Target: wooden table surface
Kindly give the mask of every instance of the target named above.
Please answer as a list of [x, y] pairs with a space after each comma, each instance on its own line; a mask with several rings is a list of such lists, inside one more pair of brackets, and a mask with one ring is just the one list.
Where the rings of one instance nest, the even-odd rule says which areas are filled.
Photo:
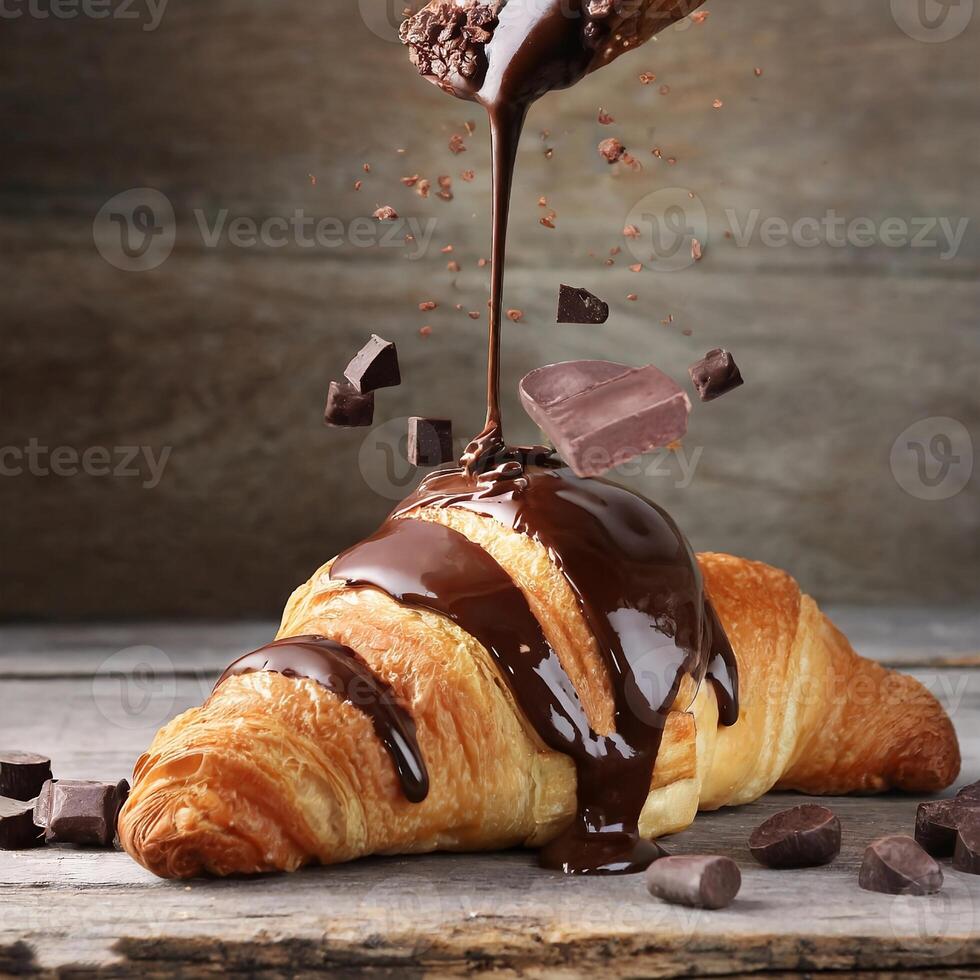
[[[750, 828], [797, 797], [771, 794], [753, 806], [703, 816], [668, 845], [675, 853], [708, 852], [734, 856], [743, 870], [743, 889], [732, 908], [713, 913], [667, 906], [648, 897], [640, 878], [570, 879], [539, 870], [527, 853], [379, 859], [252, 880], [166, 882], [155, 879], [123, 854], [60, 848], [0, 853], [0, 975], [132, 976], [389, 976], [474, 975], [545, 977], [816, 975], [980, 977], [980, 879], [947, 869], [943, 892], [929, 897], [890, 897], [861, 891], [856, 880], [863, 849], [874, 836], [911, 831], [917, 799], [896, 796], [831, 800], [844, 826], [843, 853], [830, 867], [777, 873], [755, 865], [745, 845]], [[48, 752], [60, 777], [118, 778], [127, 774], [160, 722], [200, 700], [228, 659], [268, 638], [270, 624], [146, 625], [9, 627], [0, 631], [0, 745]], [[907, 609], [887, 611], [851, 608], [834, 611], [861, 651], [913, 672], [943, 701], [959, 731], [964, 759], [961, 783], [980, 776], [980, 614]]]

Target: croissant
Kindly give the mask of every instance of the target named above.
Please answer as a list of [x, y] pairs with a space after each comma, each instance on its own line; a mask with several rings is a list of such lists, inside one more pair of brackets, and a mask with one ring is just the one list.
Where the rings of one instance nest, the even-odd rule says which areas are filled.
[[376, 535], [323, 566], [288, 599], [276, 642], [231, 666], [206, 702], [166, 724], [135, 767], [132, 791], [119, 819], [119, 838], [132, 857], [161, 877], [255, 873], [346, 861], [369, 854], [538, 847], [544, 863], [570, 871], [630, 871], [653, 858], [648, 841], [685, 829], [701, 811], [748, 803], [774, 788], [822, 794], [941, 790], [956, 778], [960, 755], [952, 725], [940, 705], [917, 681], [862, 659], [788, 574], [762, 564], [716, 553], [694, 556], [675, 524], [657, 506], [608, 482], [579, 479], [557, 464], [522, 466], [511, 461], [479, 480], [456, 470], [437, 472], [388, 519]]

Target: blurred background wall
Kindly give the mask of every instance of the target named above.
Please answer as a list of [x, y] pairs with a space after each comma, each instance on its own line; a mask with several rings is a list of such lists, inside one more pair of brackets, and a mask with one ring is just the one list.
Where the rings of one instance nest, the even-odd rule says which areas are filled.
[[[374, 528], [414, 480], [398, 446], [408, 414], [450, 415], [461, 443], [481, 426], [489, 213], [488, 129], [477, 107], [455, 102], [418, 78], [393, 35], [402, 5], [378, 0], [176, 0], [57, 8], [8, 0], [3, 18], [0, 232], [0, 618], [276, 615], [289, 591], [332, 554]], [[971, 454], [980, 436], [979, 12], [930, 0], [715, 0], [703, 24], [685, 23], [568, 92], [553, 94], [534, 108], [520, 156], [506, 300], [524, 319], [507, 327], [504, 374], [511, 437], [536, 438], [514, 395], [521, 374], [544, 362], [590, 356], [657, 365], [686, 382], [686, 367], [715, 345], [734, 350], [747, 387], [695, 411], [682, 452], [649, 457], [621, 477], [670, 509], [699, 549], [729, 550], [789, 568], [817, 598], [839, 602], [975, 604], [980, 571], [980, 489]], [[375, 430], [331, 431], [320, 424], [325, 388], [372, 331], [398, 342], [405, 384], [378, 394]], [[555, 327], [556, 287], [564, 280], [608, 298], [613, 314], [605, 327]], [[596, 142], [613, 134], [624, 141], [643, 169], [611, 168], [597, 157]], [[413, 223], [385, 242], [369, 215], [384, 203]], [[672, 240], [678, 227], [705, 242], [699, 264]], [[428, 200], [399, 180], [418, 173], [434, 185]], [[453, 201], [436, 197], [438, 175], [452, 176]], [[540, 225], [542, 195], [556, 214], [554, 230]], [[622, 238], [628, 222], [642, 227], [642, 241]], [[451, 135], [466, 137], [466, 153], [450, 153]], [[617, 121], [598, 125], [600, 105]]]

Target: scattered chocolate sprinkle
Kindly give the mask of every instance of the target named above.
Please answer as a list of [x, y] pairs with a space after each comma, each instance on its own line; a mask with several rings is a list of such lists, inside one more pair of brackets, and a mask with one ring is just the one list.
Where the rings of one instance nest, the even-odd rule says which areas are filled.
[[695, 261], [700, 261], [704, 255], [700, 241], [696, 238], [692, 238], [691, 249], [692, 259]]
[[431, 186], [431, 182], [427, 179], [420, 179], [417, 184], [416, 189], [416, 193], [423, 198], [428, 198]]
[[443, 189], [447, 189], [451, 188], [452, 184], [452, 178], [447, 175], [441, 175], [437, 177], [438, 186]]
[[516, 309], [508, 309], [507, 312], [507, 316], [511, 321], [516, 322], [520, 322], [523, 318], [524, 314], [522, 310]]
[[413, 187], [417, 184], [420, 179], [420, 175], [416, 174], [415, 175], [403, 177], [401, 179], [402, 184], [408, 187]]
[[690, 16], [690, 19], [696, 24], [702, 24], [707, 20], [710, 15], [710, 11], [702, 11], [693, 12]]
[[639, 75], [639, 81], [644, 85], [648, 85], [655, 81], [656, 81], [656, 75], [651, 72], [644, 72]]
[[460, 272], [461, 270], [460, 264], [455, 260], [450, 260], [447, 264], [447, 270], [451, 272], [456, 273]]
[[469, 120], [464, 123], [464, 127], [468, 135], [472, 136], [475, 132], [476, 128], [476, 124], [473, 120]]
[[598, 115], [597, 120], [600, 125], [610, 125], [615, 123], [615, 118], [604, 111], [604, 110], [601, 106], [598, 111]]
[[553, 158], [554, 152], [554, 148], [546, 148], [544, 152], [545, 159], [549, 160]]
[[716, 98], [712, 103], [712, 107], [715, 109], [721, 109], [724, 104], [722, 100]]
[[307, 174], [310, 181], [311, 186], [317, 186], [317, 177], [312, 174]]
[[476, 320], [480, 319], [481, 315], [479, 311], [470, 311], [467, 316], [471, 319]]
[[374, 217], [380, 221], [396, 221], [400, 217], [393, 207], [386, 205], [378, 208], [374, 213]]
[[353, 184], [355, 191], [360, 191], [363, 185], [363, 180], [356, 180]]
[[484, 268], [489, 264], [489, 260], [485, 258], [480, 258], [477, 263], [479, 268]]
[[538, 200], [538, 207], [547, 207], [547, 200], [545, 196], [541, 196]]
[[630, 266], [629, 270], [634, 273], [638, 273], [642, 271], [643, 267], [642, 263], [637, 263]]
[[451, 152], [455, 155], [459, 155], [467, 150], [464, 139], [461, 135], [455, 134], [450, 137], [448, 146]]
[[761, 67], [758, 67], [754, 68], [754, 73], [755, 77], [761, 77], [763, 74], [763, 70]]
[[426, 312], [434, 310], [439, 306], [435, 301], [425, 301], [420, 303], [418, 309], [423, 312]]
[[460, 175], [463, 180], [467, 182], [472, 182], [475, 178], [475, 171], [471, 170], [463, 170]]
[[553, 219], [549, 217], [543, 217], [539, 219], [539, 223], [543, 226], [550, 229], [554, 229], [556, 226]]
[[609, 251], [609, 256], [616, 256], [620, 254], [622, 250], [620, 246], [613, 246]]
[[445, 189], [439, 191], [436, 196], [440, 199], [446, 201], [452, 201], [454, 198], [453, 192]]
[[609, 164], [613, 164], [619, 161], [626, 152], [626, 148], [615, 136], [601, 141], [598, 145], [598, 152]]
[[641, 232], [635, 225], [629, 224], [624, 227], [623, 233], [624, 237], [631, 239], [635, 239], [640, 238]]
[[419, 333], [421, 337], [425, 338], [431, 335], [432, 331], [432, 327], [430, 325], [426, 325], [419, 328]]
[[363, 166], [363, 170], [366, 174], [371, 172], [371, 165], [368, 163], [364, 163]]
[[638, 299], [638, 295], [634, 293], [629, 293], [626, 298], [629, 301], [635, 301]]

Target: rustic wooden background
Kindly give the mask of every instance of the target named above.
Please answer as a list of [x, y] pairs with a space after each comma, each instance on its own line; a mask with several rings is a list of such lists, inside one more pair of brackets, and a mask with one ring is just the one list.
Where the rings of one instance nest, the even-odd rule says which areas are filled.
[[[377, 524], [412, 476], [396, 466], [400, 420], [411, 414], [450, 414], [462, 439], [479, 426], [484, 326], [453, 308], [485, 309], [488, 218], [486, 125], [473, 107], [453, 102], [418, 79], [390, 34], [382, 0], [169, 0], [157, 27], [142, 2], [127, 10], [139, 16], [4, 19], [0, 87], [5, 143], [0, 159], [0, 446], [147, 447], [171, 453], [159, 486], [131, 477], [17, 475], [0, 478], [0, 617], [275, 614], [290, 589], [328, 556]], [[716, 0], [704, 24], [684, 26], [534, 110], [521, 156], [507, 302], [526, 316], [507, 330], [505, 375], [512, 432], [534, 437], [513, 396], [522, 373], [548, 360], [593, 356], [657, 364], [679, 377], [704, 350], [721, 343], [735, 351], [749, 384], [720, 403], [696, 407], [685, 453], [703, 452], [692, 483], [682, 488], [678, 460], [652, 461], [634, 483], [671, 508], [698, 548], [728, 549], [788, 567], [820, 598], [837, 602], [969, 604], [980, 574], [980, 480], [946, 501], [924, 500], [908, 470], [895, 477], [888, 459], [898, 434], [922, 418], [951, 417], [980, 439], [978, 177], [980, 106], [977, 71], [980, 12], [956, 39], [927, 44], [900, 29], [888, 0]], [[725, 237], [728, 210], [793, 221], [802, 217], [971, 219], [955, 258], [936, 248], [767, 248], [756, 236], [746, 248]], [[226, 238], [208, 247], [196, 218], [334, 217], [348, 223], [390, 202], [406, 217], [437, 222], [424, 255], [398, 247], [238, 247]], [[683, 204], [693, 192], [709, 216], [704, 260], [681, 271], [631, 273], [628, 252], [604, 264], [636, 202], [665, 187]], [[140, 186], [162, 191], [176, 214], [176, 244], [168, 259], [152, 271], [122, 271], [96, 251], [92, 223], [110, 197]], [[326, 385], [372, 330], [399, 342], [405, 385], [378, 397], [378, 431], [327, 432], [319, 422]], [[610, 299], [614, 316], [604, 328], [556, 327], [551, 321], [559, 281], [586, 286]], [[593, 146], [605, 135], [619, 135], [643, 164], [642, 172], [616, 172], [599, 161]], [[419, 199], [398, 177], [453, 175], [455, 200]], [[470, 118], [478, 124], [466, 153], [454, 158], [446, 143]], [[539, 194], [558, 212], [555, 231], [540, 226]], [[600, 104], [618, 120], [608, 129], [595, 123]], [[441, 304], [431, 315], [416, 310], [428, 298]]]

